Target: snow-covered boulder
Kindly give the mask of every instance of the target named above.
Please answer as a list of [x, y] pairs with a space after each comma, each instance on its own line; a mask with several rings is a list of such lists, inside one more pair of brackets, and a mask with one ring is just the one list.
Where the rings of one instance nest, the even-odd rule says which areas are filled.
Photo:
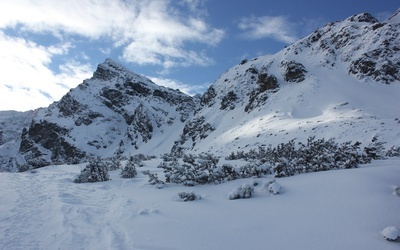
[[399, 239], [400, 235], [400, 231], [398, 227], [393, 226], [389, 226], [382, 230], [381, 234], [383, 235], [384, 239], [391, 241], [395, 241], [395, 240]]

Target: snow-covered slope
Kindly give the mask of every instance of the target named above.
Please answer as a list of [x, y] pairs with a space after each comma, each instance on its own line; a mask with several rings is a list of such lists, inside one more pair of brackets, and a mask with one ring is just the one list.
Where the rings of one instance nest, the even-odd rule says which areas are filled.
[[376, 135], [381, 141], [387, 142], [387, 146], [400, 145], [400, 44], [400, 15], [398, 10], [393, 17], [381, 23], [369, 14], [356, 15], [335, 23], [330, 23], [276, 54], [271, 56], [265, 56], [243, 61], [221, 75], [202, 97], [201, 102], [202, 107], [188, 123], [179, 141], [175, 142], [174, 151], [192, 150], [196, 152], [211, 152], [224, 155], [237, 150], [248, 150], [264, 144], [274, 145], [294, 139], [304, 142], [309, 135], [319, 138], [334, 138], [338, 141], [359, 141], [366, 144]]
[[[246, 179], [231, 181], [218, 185], [200, 185], [192, 187], [185, 187], [178, 184], [170, 184], [163, 189], [157, 189], [147, 183], [148, 178], [139, 171], [138, 176], [132, 179], [121, 179], [118, 175], [120, 171], [111, 171], [111, 181], [99, 183], [73, 184], [72, 179], [79, 173], [81, 165], [51, 166], [39, 169], [36, 173], [0, 173], [0, 249], [136, 249], [140, 250], [161, 249], [181, 250], [224, 249], [238, 250], [247, 249], [343, 249], [384, 250], [399, 249], [399, 242], [387, 242], [380, 233], [387, 226], [400, 226], [399, 210], [400, 206], [400, 197], [393, 195], [392, 185], [400, 186], [400, 175], [399, 160], [392, 159], [373, 163], [356, 169], [322, 172], [277, 179], [282, 188], [281, 194], [272, 195], [262, 188], [262, 183], [267, 182], [269, 177], [252, 180]], [[249, 199], [231, 200], [227, 198], [231, 190], [245, 183], [255, 182], [261, 183], [255, 188], [254, 196]], [[201, 196], [201, 200], [183, 202], [178, 199], [178, 192], [192, 192]], [[140, 170], [148, 169], [153, 172], [162, 170], [157, 168], [158, 161], [144, 161], [145, 166]]]

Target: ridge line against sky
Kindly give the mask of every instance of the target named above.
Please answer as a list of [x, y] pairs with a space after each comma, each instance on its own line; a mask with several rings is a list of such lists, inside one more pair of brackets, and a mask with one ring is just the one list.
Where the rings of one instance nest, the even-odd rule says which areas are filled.
[[354, 14], [369, 12], [380, 20], [384, 20], [395, 12], [399, 6], [398, 1], [391, 0], [375, 1], [338, 1], [334, 3], [317, 1], [304, 1], [300, 3], [284, 0], [274, 3], [259, 0], [239, 1], [203, 0], [76, 0], [63, 1], [47, 0], [14, 0], [0, 2], [0, 67], [3, 71], [0, 75], [0, 110], [16, 110], [20, 111], [44, 107], [59, 99], [70, 89], [75, 87], [85, 79], [90, 78], [97, 65], [109, 57], [125, 65], [134, 72], [147, 76], [159, 85], [180, 89], [187, 94], [203, 93], [209, 85], [223, 72], [243, 59], [277, 52], [284, 47], [331, 21], [344, 19]]

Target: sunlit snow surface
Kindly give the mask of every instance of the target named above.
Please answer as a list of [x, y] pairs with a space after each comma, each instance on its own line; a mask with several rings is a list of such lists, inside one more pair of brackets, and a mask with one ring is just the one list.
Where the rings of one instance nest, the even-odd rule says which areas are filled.
[[[99, 183], [77, 184], [71, 182], [84, 165], [52, 166], [38, 169], [36, 173], [0, 173], [0, 249], [399, 249], [400, 241], [389, 242], [383, 239], [381, 232], [386, 226], [400, 226], [400, 197], [392, 194], [394, 185], [400, 185], [400, 159], [392, 159], [374, 162], [356, 169], [321, 172], [276, 179], [281, 187], [280, 194], [273, 195], [266, 191], [263, 184], [271, 180], [270, 176], [257, 179], [258, 185], [254, 187], [255, 195], [250, 199], [228, 200], [228, 192], [245, 183], [254, 183], [254, 179], [241, 179], [217, 185], [202, 185], [191, 187], [169, 184], [163, 189], [157, 189], [147, 183], [147, 177], [140, 172], [147, 169], [163, 178], [161, 170], [156, 168], [160, 160], [146, 161], [144, 168], [138, 168], [139, 175], [132, 179], [120, 179], [119, 170], [111, 172], [111, 181]], [[179, 200], [177, 193], [192, 191], [201, 196], [200, 200], [185, 202]]]

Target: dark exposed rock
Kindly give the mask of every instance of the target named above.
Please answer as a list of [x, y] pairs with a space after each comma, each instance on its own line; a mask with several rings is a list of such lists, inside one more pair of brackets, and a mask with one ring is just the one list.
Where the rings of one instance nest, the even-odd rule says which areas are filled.
[[[393, 53], [390, 49], [376, 49], [362, 55], [362, 57], [355, 60], [351, 62], [349, 69], [349, 73], [355, 75], [361, 79], [368, 76], [376, 81], [388, 84], [392, 82], [400, 80], [400, 61], [392, 57]], [[388, 59], [380, 63], [379, 58], [386, 57]]]
[[82, 115], [75, 120], [75, 125], [77, 126], [81, 126], [83, 124], [87, 126], [91, 124], [95, 119], [101, 117], [105, 117], [102, 114], [95, 112], [90, 111], [88, 114]]
[[252, 67], [249, 68], [245, 71], [248, 72], [252, 74], [258, 74], [258, 70], [256, 68]]
[[82, 158], [86, 155], [66, 141], [64, 136], [67, 134], [68, 130], [57, 125], [57, 124], [45, 121], [38, 123], [32, 123], [29, 129], [30, 130], [24, 129], [21, 136], [20, 152], [26, 153], [25, 158], [26, 162], [36, 167], [42, 167], [51, 163], [44, 159], [49, 157], [41, 157], [48, 153], [43, 151], [36, 145], [40, 145], [50, 153], [50, 158], [54, 162], [67, 162], [69, 159]]
[[66, 117], [74, 115], [82, 106], [79, 102], [74, 99], [68, 92], [66, 95], [64, 95], [58, 103], [57, 105], [61, 114]]
[[293, 61], [283, 61], [281, 64], [284, 70], [284, 80], [287, 82], [301, 82], [305, 80], [305, 75], [307, 72], [307, 71], [304, 66], [300, 63]]
[[191, 148], [192, 148], [196, 145], [196, 141], [201, 140], [207, 138], [208, 134], [216, 129], [209, 123], [205, 123], [205, 117], [203, 116], [199, 116], [201, 117], [196, 117], [186, 123], [182, 132], [180, 140], [176, 141], [175, 141], [174, 145], [171, 150], [172, 155], [173, 154], [178, 155], [183, 152], [181, 151], [183, 150], [182, 145], [184, 144], [191, 139], [192, 143]]
[[277, 78], [273, 75], [269, 75], [265, 73], [261, 74], [259, 74], [258, 77], [257, 84], [259, 85], [260, 91], [260, 92], [264, 92], [268, 90], [276, 89], [279, 85], [278, 84]]
[[[120, 107], [124, 105], [125, 105], [126, 101], [124, 99], [124, 95], [118, 90], [106, 87], [104, 88], [103, 88], [100, 94], [102, 96], [106, 98], [107, 100], [107, 102], [105, 103], [110, 103], [112, 104], [112, 106]], [[109, 104], [109, 105], [105, 104], [108, 106], [111, 104]]]
[[118, 73], [114, 71], [107, 67], [106, 67], [102, 64], [100, 64], [94, 73], [93, 76], [94, 79], [98, 79], [106, 81], [108, 81], [118, 76]]
[[151, 90], [145, 86], [147, 84], [140, 82], [136, 82], [128, 81], [124, 83], [125, 90], [128, 95], [135, 96], [135, 95], [138, 96], [142, 95], [143, 96], [147, 96], [151, 94]]
[[249, 101], [247, 104], [244, 109], [245, 112], [250, 112], [256, 108], [257, 107], [259, 107], [265, 103], [268, 98], [268, 92], [261, 92], [259, 88], [254, 90], [249, 94]]
[[203, 95], [200, 100], [200, 105], [202, 106], [206, 106], [211, 107], [215, 102], [214, 98], [215, 98], [217, 94], [215, 90], [211, 85]]
[[317, 42], [322, 36], [319, 32], [320, 31], [315, 31], [315, 33], [314, 31], [310, 37], [310, 42], [313, 43]]
[[361, 13], [363, 14], [354, 15], [347, 19], [350, 21], [355, 22], [362, 22], [375, 23], [380, 22], [377, 19], [370, 14], [368, 13]]
[[231, 110], [235, 108], [235, 103], [237, 99], [237, 95], [232, 91], [230, 91], [222, 98], [221, 103], [220, 109], [223, 110], [225, 110], [228, 106]]
[[132, 116], [131, 126], [129, 132], [130, 130], [131, 135], [129, 135], [133, 138], [139, 139], [139, 135], [141, 137], [141, 141], [145, 142], [149, 141], [152, 137], [153, 129], [153, 125], [151, 121], [150, 113], [146, 107], [144, 105], [140, 104], [135, 110]]

